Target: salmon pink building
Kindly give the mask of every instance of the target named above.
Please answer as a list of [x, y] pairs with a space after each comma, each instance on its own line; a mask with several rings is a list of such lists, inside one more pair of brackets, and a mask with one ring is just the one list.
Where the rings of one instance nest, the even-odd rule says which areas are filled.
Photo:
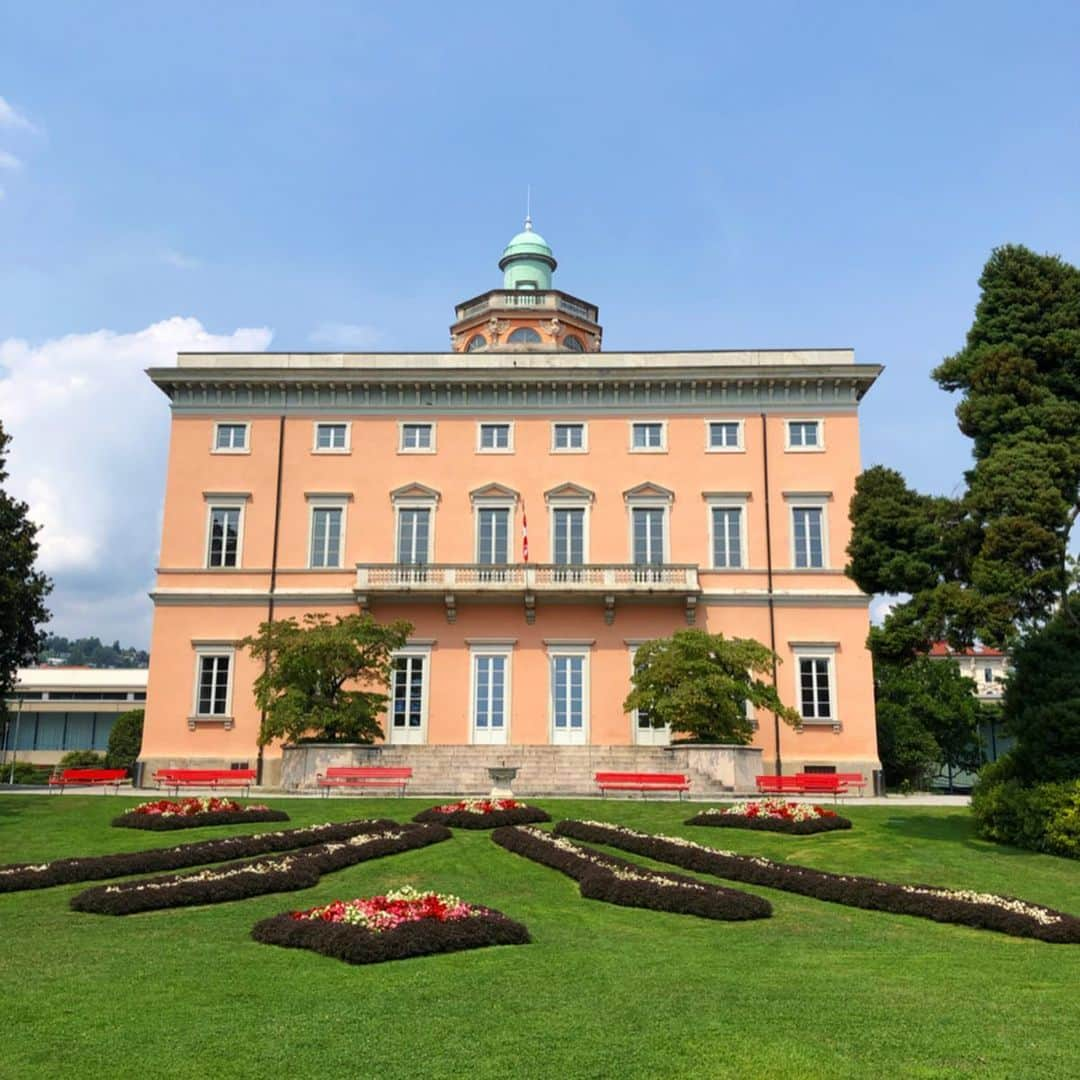
[[[552, 287], [553, 251], [528, 223], [502, 253], [503, 286], [457, 305], [448, 353], [188, 353], [149, 375], [171, 402], [172, 425], [143, 751], [147, 766], [261, 764], [265, 782], [304, 787], [325, 764], [410, 764], [417, 790], [483, 790], [489, 764], [517, 764], [521, 791], [588, 791], [594, 768], [689, 771], [701, 790], [744, 786], [755, 771], [869, 771], [878, 768], [866, 596], [842, 573], [849, 534], [848, 505], [860, 467], [858, 406], [881, 368], [856, 362], [850, 349], [636, 352], [602, 352], [597, 306]], [[413, 623], [413, 637], [396, 658], [381, 747], [325, 747], [288, 751], [256, 748], [259, 719], [251, 688], [256, 666], [236, 644], [267, 618], [359, 612]], [[778, 690], [803, 718], [795, 729], [758, 714], [754, 749], [728, 753], [668, 748], [670, 733], [622, 709], [638, 644], [688, 626], [759, 640], [779, 653]]]

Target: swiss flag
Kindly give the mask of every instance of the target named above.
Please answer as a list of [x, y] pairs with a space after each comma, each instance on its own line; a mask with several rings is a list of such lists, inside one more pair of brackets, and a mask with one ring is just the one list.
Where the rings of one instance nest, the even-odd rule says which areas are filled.
[[529, 558], [529, 546], [528, 541], [527, 518], [524, 502], [523, 501], [522, 526], [522, 542], [523, 562], [528, 564]]

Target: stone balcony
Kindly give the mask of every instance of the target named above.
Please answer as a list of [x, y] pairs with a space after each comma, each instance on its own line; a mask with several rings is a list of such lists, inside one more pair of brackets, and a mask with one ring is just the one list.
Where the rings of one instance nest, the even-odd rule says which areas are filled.
[[557, 290], [493, 290], [455, 307], [456, 320], [460, 322], [490, 312], [538, 310], [554, 313], [562, 312], [591, 323], [597, 323], [598, 309], [593, 305]]
[[443, 602], [449, 622], [454, 622], [460, 600], [521, 600], [528, 624], [534, 623], [537, 598], [565, 602], [575, 600], [597, 600], [603, 603], [605, 622], [612, 624], [617, 600], [669, 600], [683, 604], [687, 623], [693, 624], [700, 590], [696, 564], [589, 564], [575, 565], [522, 563], [510, 564], [358, 564], [355, 590], [360, 608], [365, 608], [375, 599], [416, 601], [426, 599]]

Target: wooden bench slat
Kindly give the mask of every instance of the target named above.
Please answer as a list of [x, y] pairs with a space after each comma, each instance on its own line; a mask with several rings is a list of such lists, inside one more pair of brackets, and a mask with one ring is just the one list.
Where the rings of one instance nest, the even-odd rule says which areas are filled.
[[597, 772], [594, 776], [594, 781], [601, 790], [602, 795], [608, 790], [621, 790], [638, 791], [643, 794], [647, 791], [677, 791], [681, 795], [691, 789], [688, 779], [684, 774]]
[[409, 767], [358, 766], [354, 767], [338, 766], [327, 768], [325, 774], [317, 774], [316, 783], [323, 791], [324, 796], [328, 796], [330, 788], [396, 787], [401, 796], [413, 774], [413, 769]]

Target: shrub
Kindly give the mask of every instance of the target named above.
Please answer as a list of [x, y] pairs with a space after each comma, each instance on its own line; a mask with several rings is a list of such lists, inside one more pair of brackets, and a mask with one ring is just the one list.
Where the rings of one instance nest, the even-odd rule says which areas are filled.
[[144, 716], [144, 709], [135, 709], [124, 713], [117, 717], [110, 732], [106, 756], [106, 765], [111, 768], [126, 768], [130, 770], [137, 760], [141, 750]]
[[677, 837], [653, 835], [600, 822], [562, 821], [555, 827], [556, 835], [612, 846], [699, 873], [777, 889], [849, 906], [915, 916], [1054, 943], [1080, 944], [1080, 918], [1012, 897], [925, 885], [894, 884], [862, 876], [833, 874], [802, 866], [712, 849]]
[[91, 750], [74, 750], [66, 753], [60, 759], [59, 766], [63, 768], [95, 768], [104, 767], [106, 759], [103, 755]]
[[7, 784], [8, 782], [18, 785], [45, 785], [52, 771], [52, 766], [36, 764], [24, 761], [16, 761], [3, 765], [0, 769], [0, 782]]
[[1036, 851], [1076, 858], [1080, 858], [1080, 780], [1043, 783], [1027, 786], [1013, 775], [1014, 762], [1007, 757], [982, 770], [972, 795], [972, 810], [979, 835], [993, 841]]

